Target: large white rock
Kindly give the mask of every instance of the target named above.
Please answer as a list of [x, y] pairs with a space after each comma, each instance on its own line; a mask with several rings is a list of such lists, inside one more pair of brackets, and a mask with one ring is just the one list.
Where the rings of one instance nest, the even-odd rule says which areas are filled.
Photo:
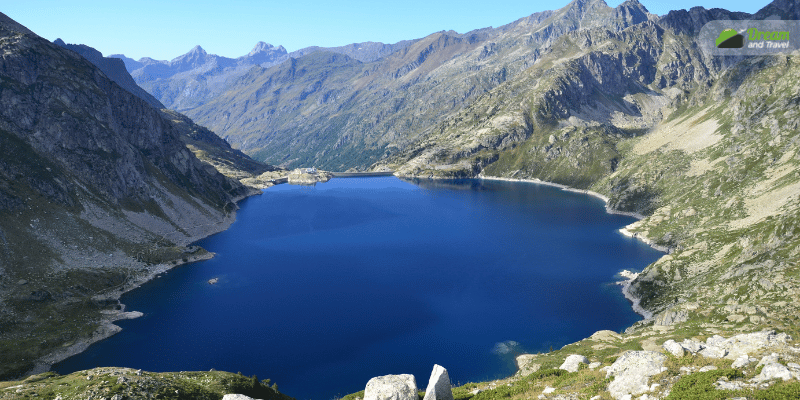
[[785, 366], [779, 363], [775, 362], [770, 362], [765, 364], [760, 374], [753, 379], [754, 381], [761, 382], [768, 381], [774, 379], [781, 379], [785, 381], [792, 379], [792, 375], [790, 370]]
[[403, 374], [399, 375], [388, 375], [376, 377], [369, 380], [366, 386], [364, 396], [364, 400], [416, 400], [418, 399], [416, 382], [414, 376], [409, 374]]
[[452, 392], [451, 384], [447, 370], [443, 367], [437, 364], [433, 368], [426, 391], [424, 398], [424, 400], [453, 400], [454, 398]]
[[589, 360], [585, 356], [581, 355], [577, 355], [573, 354], [568, 356], [563, 363], [559, 368], [560, 369], [565, 370], [569, 372], [577, 372], [579, 368], [580, 364], [588, 364]]
[[685, 350], [690, 352], [694, 354], [702, 350], [705, 346], [704, 344], [690, 339], [685, 339], [680, 343], [681, 345]]
[[516, 357], [516, 362], [519, 374], [524, 377], [530, 375], [530, 374], [539, 370], [542, 364], [533, 362], [537, 359], [538, 355], [524, 354]]
[[680, 357], [684, 356], [684, 348], [678, 343], [675, 340], [671, 339], [663, 343], [662, 347], [671, 354], [676, 357]]
[[619, 400], [628, 395], [638, 395], [649, 391], [650, 387], [648, 384], [649, 377], [665, 371], [664, 364], [667, 358], [666, 356], [658, 352], [650, 351], [627, 351], [613, 363], [607, 371], [606, 378], [614, 377], [614, 381], [609, 386], [608, 390], [612, 397]]
[[709, 350], [699, 352], [706, 357], [719, 358], [725, 358], [733, 360], [737, 360], [742, 356], [748, 354], [758, 353], [767, 348], [786, 345], [791, 340], [790, 336], [784, 333], [779, 334], [772, 330], [763, 331], [736, 335], [726, 339], [717, 335], [708, 338], [705, 345]]
[[258, 399], [254, 399], [248, 396], [240, 394], [228, 394], [224, 395], [222, 400], [260, 400]]
[[750, 357], [746, 354], [742, 354], [732, 363], [732, 367], [735, 368], [741, 368], [745, 367], [751, 363]]
[[728, 353], [728, 351], [726, 348], [716, 345], [712, 345], [705, 348], [698, 353], [707, 358], [715, 358], [717, 359], [725, 357]]

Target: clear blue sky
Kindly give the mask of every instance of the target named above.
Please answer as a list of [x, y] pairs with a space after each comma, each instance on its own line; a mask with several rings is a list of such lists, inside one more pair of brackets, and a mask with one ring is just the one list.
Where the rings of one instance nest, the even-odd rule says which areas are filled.
[[[564, 7], [570, 0], [425, 0], [381, 1], [349, 0], [331, 1], [309, 0], [260, 1], [250, 0], [141, 0], [133, 1], [99, 0], [0, 0], [0, 11], [48, 40], [60, 38], [69, 43], [86, 44], [99, 50], [105, 55], [120, 53], [135, 59], [147, 56], [157, 59], [171, 59], [185, 53], [198, 44], [210, 53], [231, 57], [247, 54], [258, 41], [284, 46], [290, 51], [313, 45], [328, 47], [367, 41], [393, 43], [401, 40], [419, 38], [440, 30], [454, 30], [461, 33], [478, 28], [503, 25], [539, 11]], [[687, 9], [697, 5], [709, 8], [717, 7], [754, 13], [772, 0], [640, 0], [650, 12], [662, 15], [673, 9]], [[605, 0], [611, 7], [616, 6], [624, 0]]]

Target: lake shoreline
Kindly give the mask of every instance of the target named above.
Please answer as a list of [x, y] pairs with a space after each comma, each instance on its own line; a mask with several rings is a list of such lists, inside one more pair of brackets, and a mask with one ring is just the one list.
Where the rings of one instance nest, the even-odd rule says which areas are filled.
[[[605, 202], [605, 208], [607, 213], [632, 217], [638, 220], [644, 219], [646, 217], [638, 213], [619, 211], [611, 209], [608, 204], [609, 198], [597, 192], [573, 188], [566, 185], [541, 180], [536, 178], [530, 179], [509, 178], [485, 176], [480, 174], [475, 178], [485, 180], [531, 183], [559, 188], [565, 191], [584, 194], [601, 199]], [[631, 304], [632, 309], [646, 320], [652, 319], [653, 314], [640, 306], [641, 299], [632, 293], [630, 289], [633, 281], [637, 278], [639, 274], [626, 270], [624, 270], [619, 273], [625, 280], [616, 282], [622, 286], [622, 291], [623, 295]], [[656, 245], [651, 241], [627, 230], [625, 226], [617, 231], [625, 236], [639, 240], [656, 250], [669, 253], [669, 249], [663, 246]]]
[[[170, 262], [153, 265], [143, 274], [132, 277], [131, 281], [125, 284], [107, 289], [106, 292], [93, 296], [92, 300], [116, 300], [121, 308], [117, 310], [100, 310], [99, 326], [89, 337], [76, 340], [73, 344], [47, 354], [34, 361], [34, 366], [21, 376], [29, 376], [43, 373], [51, 370], [53, 365], [86, 351], [92, 344], [106, 339], [122, 331], [122, 328], [114, 323], [118, 321], [138, 318], [144, 315], [139, 311], [125, 311], [125, 305], [119, 302], [121, 296], [140, 287], [146, 283], [157, 278], [171, 270], [182, 265], [211, 259], [216, 255], [212, 252], [204, 252], [203, 254], [188, 256], [186, 260], [180, 259]], [[187, 241], [195, 242], [228, 229], [237, 220], [235, 211], [222, 220], [212, 229]], [[235, 197], [231, 200], [236, 204], [249, 197], [263, 194], [262, 190], [255, 189], [247, 191], [247, 194]]]

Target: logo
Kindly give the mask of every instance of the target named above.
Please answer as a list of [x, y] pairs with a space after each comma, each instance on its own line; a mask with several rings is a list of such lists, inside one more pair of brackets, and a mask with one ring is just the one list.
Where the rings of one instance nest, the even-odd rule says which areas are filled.
[[716, 20], [709, 22], [702, 27], [696, 40], [697, 45], [708, 55], [717, 56], [758, 56], [780, 54], [787, 54], [800, 49], [800, 20]]
[[764, 48], [765, 44], [767, 48], [788, 48], [790, 43], [790, 31], [760, 31], [756, 28], [747, 28], [748, 40], [750, 43], [748, 47], [755, 48]]
[[717, 48], [740, 48], [744, 47], [744, 36], [738, 33], [736, 30], [728, 28], [722, 31], [719, 35], [715, 42]]

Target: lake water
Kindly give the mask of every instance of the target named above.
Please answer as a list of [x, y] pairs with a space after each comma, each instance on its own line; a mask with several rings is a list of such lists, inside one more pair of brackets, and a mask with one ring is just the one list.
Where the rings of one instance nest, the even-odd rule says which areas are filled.
[[[622, 269], [639, 270], [662, 255], [640, 242], [621, 235], [617, 230], [635, 219], [605, 213], [603, 200], [538, 184], [488, 181], [408, 182], [392, 177], [373, 178], [339, 178], [312, 187], [280, 185], [243, 201], [235, 224], [228, 230], [197, 243], [218, 255], [211, 260], [179, 267], [122, 297], [127, 310], [144, 312], [143, 318], [118, 322], [124, 331], [53, 367], [61, 373], [100, 366], [122, 366], [152, 371], [208, 370], [212, 368], [272, 379], [282, 392], [299, 399], [326, 399], [362, 390], [371, 377], [388, 374], [413, 373], [423, 389], [435, 362], [447, 368], [454, 384], [509, 376], [515, 372], [514, 356], [522, 352], [547, 351], [581, 339], [600, 329], [619, 331], [639, 320], [615, 283]], [[216, 286], [206, 282], [219, 277]]]

